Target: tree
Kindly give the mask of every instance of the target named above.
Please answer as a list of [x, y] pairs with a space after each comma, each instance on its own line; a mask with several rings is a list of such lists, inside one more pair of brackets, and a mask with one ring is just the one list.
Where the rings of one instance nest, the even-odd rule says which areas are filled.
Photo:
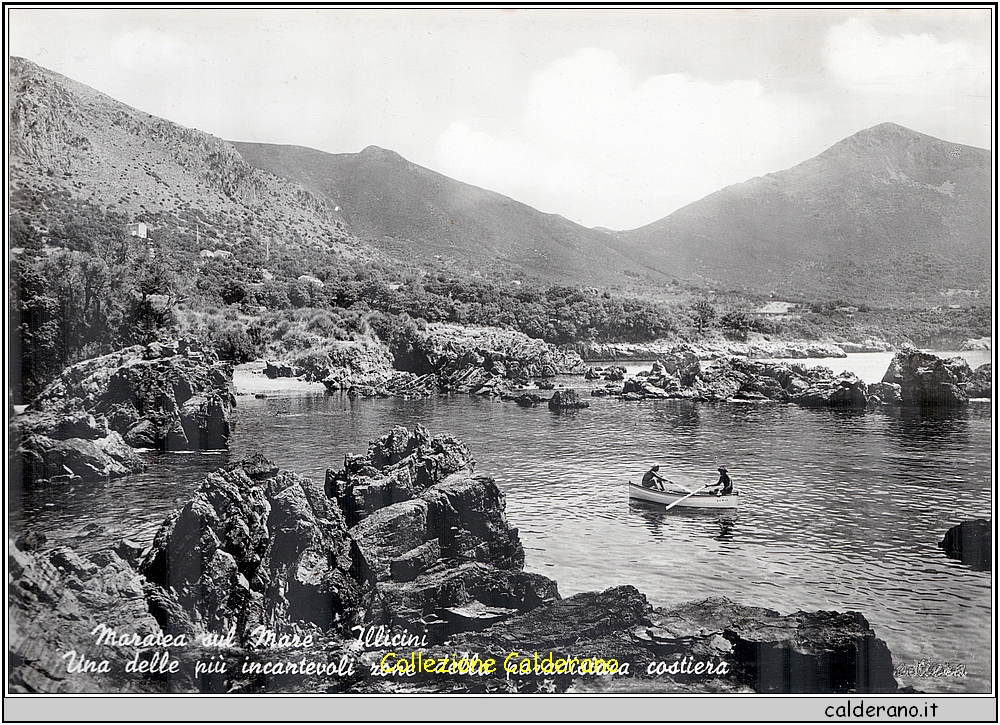
[[698, 323], [698, 329], [699, 335], [703, 334], [705, 326], [716, 317], [716, 310], [707, 299], [701, 299], [692, 304], [691, 308]]

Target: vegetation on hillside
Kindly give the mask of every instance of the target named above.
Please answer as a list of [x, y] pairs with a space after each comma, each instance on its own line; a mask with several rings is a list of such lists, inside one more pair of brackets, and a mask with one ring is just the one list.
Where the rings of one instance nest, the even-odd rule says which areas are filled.
[[222, 358], [242, 362], [266, 356], [287, 360], [318, 375], [339, 353], [338, 341], [365, 340], [394, 347], [427, 321], [506, 327], [560, 346], [594, 341], [640, 343], [666, 338], [692, 342], [713, 335], [744, 341], [751, 331], [779, 338], [812, 340], [881, 338], [893, 344], [953, 346], [964, 340], [990, 334], [991, 307], [971, 300], [957, 309], [888, 310], [852, 304], [849, 300], [799, 300], [798, 314], [775, 319], [751, 313], [764, 300], [731, 293], [683, 292], [668, 301], [583, 288], [475, 278], [449, 269], [430, 270], [399, 263], [346, 261], [334, 253], [315, 252], [307, 257], [277, 245], [273, 250], [228, 218], [215, 218], [195, 212], [151, 217], [148, 239], [128, 235], [128, 218], [61, 194], [15, 192], [10, 226], [12, 359], [15, 403], [28, 400], [70, 363], [130, 345], [183, 334], [214, 348]]

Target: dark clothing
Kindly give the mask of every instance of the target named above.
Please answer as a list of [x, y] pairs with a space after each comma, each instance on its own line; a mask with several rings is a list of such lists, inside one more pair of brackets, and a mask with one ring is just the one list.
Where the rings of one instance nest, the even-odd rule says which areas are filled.
[[642, 487], [654, 489], [657, 488], [662, 489], [662, 484], [657, 482], [663, 480], [655, 471], [649, 470], [644, 475], [641, 483]]
[[727, 472], [720, 472], [720, 478], [716, 485], [722, 487], [719, 495], [731, 495], [733, 491], [733, 484]]

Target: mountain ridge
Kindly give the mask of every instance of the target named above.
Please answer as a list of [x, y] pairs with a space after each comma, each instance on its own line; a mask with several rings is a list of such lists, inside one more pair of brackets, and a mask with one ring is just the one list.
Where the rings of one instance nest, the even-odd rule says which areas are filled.
[[[990, 288], [990, 152], [948, 142], [888, 122], [855, 133], [801, 164], [723, 188], [651, 224], [614, 235], [618, 251], [658, 269], [669, 268], [673, 274], [734, 283], [741, 277], [752, 288], [801, 295], [841, 295], [874, 300], [917, 292], [929, 282], [944, 281], [949, 288], [967, 285], [985, 292]], [[899, 277], [899, 272], [921, 278], [911, 285]], [[878, 289], [887, 280], [890, 289]]]
[[[990, 151], [941, 140], [889, 122], [859, 131], [795, 166], [723, 188], [650, 224], [629, 231], [589, 229], [496, 192], [469, 185], [409, 161], [394, 151], [372, 145], [355, 154], [331, 154], [302, 146], [227, 141], [137, 110], [67, 77], [18, 58], [10, 58], [10, 179], [12, 192], [62, 194], [106, 210], [172, 227], [196, 256], [200, 235], [208, 232], [213, 246], [249, 245], [257, 255], [281, 247], [299, 259], [288, 267], [308, 268], [311, 249], [345, 261], [375, 259], [434, 268], [455, 263], [467, 273], [479, 270], [491, 277], [599, 287], [634, 286], [664, 290], [675, 280], [687, 280], [692, 286], [814, 299], [843, 297], [868, 302], [931, 301], [946, 287], [988, 293], [992, 282]], [[36, 227], [45, 232], [45, 210], [27, 209]]]
[[642, 264], [626, 258], [609, 247], [607, 234], [578, 225], [557, 214], [545, 213], [497, 192], [461, 182], [410, 161], [393, 151], [370, 145], [357, 154], [332, 154], [303, 146], [237, 142], [231, 142], [249, 164], [295, 182], [332, 204], [349, 227], [387, 251], [424, 258], [451, 257], [468, 263], [494, 266], [531, 275], [532, 271], [548, 281], [588, 283], [613, 283], [622, 281], [621, 274], [637, 277], [649, 274]]

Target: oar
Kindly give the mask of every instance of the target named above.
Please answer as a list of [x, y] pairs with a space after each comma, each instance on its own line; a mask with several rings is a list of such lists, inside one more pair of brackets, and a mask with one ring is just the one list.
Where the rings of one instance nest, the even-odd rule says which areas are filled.
[[665, 511], [669, 510], [678, 504], [694, 495], [703, 489], [711, 487], [716, 484], [708, 484], [693, 491], [674, 502], [666, 506]]

